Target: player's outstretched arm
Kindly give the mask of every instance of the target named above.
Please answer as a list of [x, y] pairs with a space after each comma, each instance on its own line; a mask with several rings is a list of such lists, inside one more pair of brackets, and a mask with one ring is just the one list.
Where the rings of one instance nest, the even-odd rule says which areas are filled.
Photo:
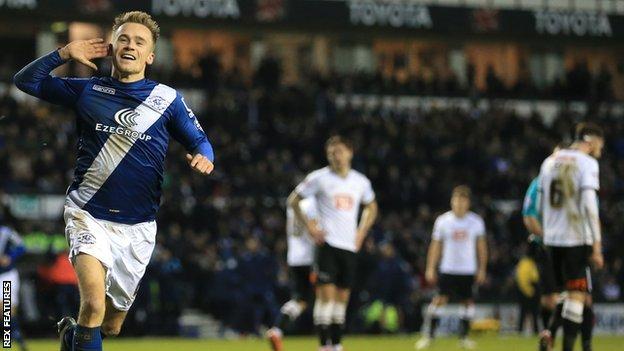
[[187, 106], [182, 96], [178, 93], [176, 98], [172, 104], [171, 117], [168, 126], [172, 136], [186, 148], [188, 152], [186, 158], [191, 169], [201, 174], [208, 175], [214, 170], [214, 150], [208, 138], [192, 110]]
[[14, 83], [21, 90], [28, 94], [56, 104], [71, 105], [76, 101], [86, 82], [86, 79], [69, 79], [54, 77], [50, 74], [54, 69], [71, 59], [85, 64], [92, 68], [98, 69], [90, 60], [101, 57], [105, 57], [108, 52], [108, 46], [104, 43], [103, 39], [93, 39], [91, 40], [81, 40], [72, 42], [60, 49], [52, 52], [32, 62], [20, 70], [14, 77]]

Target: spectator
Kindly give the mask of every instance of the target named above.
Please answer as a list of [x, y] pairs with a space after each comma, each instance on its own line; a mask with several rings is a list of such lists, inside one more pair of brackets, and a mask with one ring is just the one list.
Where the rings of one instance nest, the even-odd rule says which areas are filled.
[[524, 330], [526, 318], [528, 315], [530, 318], [533, 332], [536, 336], [539, 332], [538, 319], [540, 302], [539, 281], [539, 274], [535, 260], [536, 252], [539, 248], [536, 247], [537, 243], [531, 243], [526, 255], [522, 257], [516, 266], [515, 277], [518, 292], [520, 311], [517, 333], [522, 333]]
[[388, 242], [382, 242], [379, 247], [380, 257], [375, 270], [368, 280], [369, 290], [371, 297], [372, 304], [367, 308], [367, 324], [377, 324], [376, 328], [386, 332], [398, 332], [404, 317], [401, 312], [408, 309], [410, 294], [413, 288], [413, 284], [410, 270], [408, 265], [401, 258], [397, 256], [393, 245]]

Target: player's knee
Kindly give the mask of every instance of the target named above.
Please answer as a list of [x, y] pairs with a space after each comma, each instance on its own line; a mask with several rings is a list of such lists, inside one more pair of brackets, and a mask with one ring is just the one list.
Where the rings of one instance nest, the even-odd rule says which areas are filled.
[[330, 293], [321, 293], [323, 294], [319, 294], [316, 298], [316, 301], [320, 301], [323, 302], [328, 303], [334, 300], [334, 294]]
[[333, 301], [335, 298], [336, 293], [336, 289], [335, 285], [331, 284], [324, 284], [318, 288], [317, 293], [316, 299], [319, 300], [326, 302]]
[[562, 314], [561, 312], [563, 318], [571, 321], [575, 323], [582, 323], [583, 319], [583, 313], [584, 305], [582, 301], [575, 300], [568, 298], [563, 302]]
[[105, 310], [105, 299], [97, 297], [85, 297], [81, 299], [81, 307], [80, 312], [82, 316], [90, 320], [100, 318], [104, 316]]
[[122, 328], [118, 325], [110, 323], [103, 323], [101, 327], [101, 332], [107, 337], [114, 337], [118, 336]]
[[335, 295], [335, 300], [340, 302], [347, 303], [348, 303], [350, 296], [350, 291], [349, 289], [339, 288], [341, 289], [337, 289]]

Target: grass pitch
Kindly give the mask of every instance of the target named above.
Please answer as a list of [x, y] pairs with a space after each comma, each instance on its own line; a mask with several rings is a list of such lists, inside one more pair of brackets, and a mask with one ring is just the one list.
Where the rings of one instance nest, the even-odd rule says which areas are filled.
[[[268, 344], [265, 340], [253, 338], [238, 340], [203, 340], [195, 339], [155, 338], [133, 339], [122, 338], [114, 340], [106, 340], [103, 347], [107, 351], [158, 351], [162, 350], [185, 351], [270, 351]], [[365, 337], [354, 336], [345, 338], [344, 345], [346, 351], [413, 351], [416, 336], [369, 336]], [[510, 337], [485, 335], [474, 337], [479, 351], [535, 351], [537, 347], [537, 339], [532, 337]], [[293, 337], [285, 339], [284, 351], [313, 351], [317, 350], [316, 338], [310, 337]], [[594, 342], [594, 351], [624, 350], [624, 336], [597, 336]], [[434, 351], [447, 351], [460, 350], [456, 338], [438, 338], [429, 350]], [[49, 351], [58, 350], [58, 342], [54, 340], [30, 340], [28, 344], [30, 351]], [[557, 345], [556, 350], [560, 350], [561, 346]], [[12, 349], [17, 349], [15, 343]], [[577, 346], [577, 350], [581, 349]]]

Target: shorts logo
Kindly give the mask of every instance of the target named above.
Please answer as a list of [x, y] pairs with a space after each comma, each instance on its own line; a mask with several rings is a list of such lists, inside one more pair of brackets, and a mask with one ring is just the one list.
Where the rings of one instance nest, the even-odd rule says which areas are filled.
[[94, 84], [92, 87], [93, 90], [107, 94], [111, 95], [115, 95], [115, 89], [109, 87], [105, 87], [100, 85]]
[[115, 121], [119, 124], [127, 128], [131, 128], [137, 125], [137, 118], [141, 115], [133, 109], [129, 108], [125, 108], [116, 112], [114, 116]]
[[86, 232], [82, 232], [84, 233], [79, 233], [77, 236], [77, 242], [84, 245], [91, 245], [96, 243], [96, 239], [94, 235], [90, 233]]

